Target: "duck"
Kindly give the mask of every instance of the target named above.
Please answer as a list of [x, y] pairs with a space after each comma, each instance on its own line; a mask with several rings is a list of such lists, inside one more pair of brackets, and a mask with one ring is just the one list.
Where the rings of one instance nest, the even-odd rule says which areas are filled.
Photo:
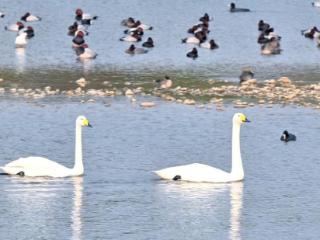
[[194, 36], [190, 36], [190, 37], [185, 38], [180, 41], [183, 43], [196, 44], [200, 44], [200, 39], [198, 39], [198, 38]]
[[173, 83], [169, 76], [166, 75], [164, 79], [159, 79], [155, 81], [157, 84], [157, 88], [162, 89], [167, 89], [172, 87]]
[[135, 27], [137, 28], [132, 28], [124, 30], [124, 33], [127, 34], [132, 34], [130, 35], [136, 34], [140, 36], [141, 36], [145, 33], [144, 32], [143, 28], [139, 27]]
[[73, 47], [76, 48], [82, 46], [85, 42], [84, 37], [84, 33], [81, 31], [79, 31], [75, 37], [74, 37], [72, 41], [73, 43]]
[[77, 10], [76, 8], [75, 15], [76, 15], [75, 18], [77, 21], [81, 22], [81, 24], [86, 25], [91, 25], [93, 22], [93, 20], [97, 20], [98, 18], [98, 16], [91, 16], [90, 14], [86, 13], [84, 13], [82, 9], [78, 8]]
[[89, 33], [84, 25], [79, 24], [78, 22], [74, 22], [73, 24], [68, 27], [68, 35], [71, 36], [76, 36], [79, 31], [81, 31], [85, 34], [83, 35], [89, 35]]
[[148, 37], [147, 41], [142, 44], [143, 47], [149, 48], [153, 48], [154, 46], [154, 42], [152, 38], [150, 37]]
[[261, 50], [261, 54], [264, 55], [273, 55], [280, 54], [282, 50], [280, 48], [280, 44], [278, 40], [276, 38], [272, 37], [269, 42], [263, 45], [262, 44]]
[[250, 12], [250, 9], [242, 8], [236, 8], [235, 2], [234, 4], [233, 1], [230, 5], [230, 10], [229, 8], [230, 12], [234, 13], [232, 12]]
[[302, 34], [305, 38], [314, 39], [316, 34], [319, 34], [320, 31], [318, 30], [316, 26], [312, 27], [311, 29], [303, 30], [301, 32]]
[[23, 21], [27, 22], [31, 22], [40, 21], [41, 19], [41, 17], [33, 15], [29, 12], [26, 13], [22, 16], [20, 20]]
[[252, 79], [254, 78], [254, 73], [251, 68], [244, 68], [242, 71], [241, 75], [239, 76], [240, 82], [241, 85], [242, 83]]
[[15, 44], [16, 48], [25, 48], [28, 42], [27, 40], [28, 38], [28, 34], [25, 32], [18, 34], [15, 40]]
[[198, 53], [197, 48], [193, 48], [191, 51], [186, 54], [186, 56], [193, 59], [194, 60], [198, 57]]
[[27, 39], [30, 39], [34, 37], [34, 29], [30, 26], [28, 26], [26, 30], [23, 31], [26, 33], [27, 33]]
[[8, 25], [10, 26], [5, 26], [5, 30], [9, 31], [18, 32], [22, 29], [24, 28], [24, 24], [21, 22], [19, 21], [14, 24]]
[[148, 52], [148, 50], [141, 48], [136, 48], [134, 44], [132, 44], [126, 51], [125, 49], [125, 53], [133, 55], [134, 54], [144, 54]]
[[153, 27], [143, 23], [139, 20], [137, 20], [133, 26], [133, 28], [137, 28], [139, 27], [143, 29], [144, 30], [152, 30], [153, 28]]
[[120, 41], [133, 42], [137, 42], [141, 41], [141, 36], [136, 33], [134, 33], [131, 35], [125, 36], [119, 39]]
[[258, 23], [258, 31], [262, 31], [263, 32], [270, 28], [270, 25], [262, 20], [261, 19]]
[[211, 41], [205, 42], [200, 44], [200, 47], [209, 49], [213, 50], [219, 48], [219, 46], [215, 43], [214, 39], [209, 40]]
[[64, 177], [69, 177], [80, 176], [84, 174], [84, 169], [82, 155], [82, 127], [92, 127], [88, 119], [84, 116], [79, 116], [76, 120], [76, 124], [75, 157], [74, 168], [68, 168], [54, 161], [42, 157], [38, 157], [32, 156], [24, 158], [20, 158], [9, 163], [1, 167], [0, 168], [5, 174], [12, 175], [16, 175], [28, 177], [51, 177], [55, 178]]
[[81, 46], [75, 49], [77, 55], [79, 59], [95, 59], [97, 57], [97, 53], [96, 53], [92, 50], [91, 50], [87, 44], [82, 44]]
[[128, 17], [128, 18], [121, 21], [121, 25], [126, 27], [131, 28], [135, 26], [135, 22], [134, 18], [130, 17]]
[[6, 15], [2, 12], [0, 12], [0, 18], [4, 18], [5, 16]]
[[312, 2], [312, 6], [316, 7], [320, 7], [320, 1], [318, 0], [314, 0], [316, 1]]
[[197, 163], [166, 168], [160, 170], [154, 171], [161, 179], [179, 181], [197, 182], [220, 183], [240, 181], [244, 179], [244, 173], [242, 160], [241, 156], [240, 145], [240, 126], [244, 123], [250, 122], [246, 116], [242, 113], [235, 113], [232, 120], [233, 124], [232, 135], [232, 163], [231, 172], [227, 172], [211, 166], [203, 164]]
[[206, 13], [201, 17], [200, 16], [199, 21], [202, 22], [208, 22], [213, 20], [212, 18], [211, 20], [208, 13]]
[[296, 137], [295, 135], [290, 133], [286, 130], [285, 130], [281, 136], [280, 140], [286, 142], [292, 141], [296, 141]]

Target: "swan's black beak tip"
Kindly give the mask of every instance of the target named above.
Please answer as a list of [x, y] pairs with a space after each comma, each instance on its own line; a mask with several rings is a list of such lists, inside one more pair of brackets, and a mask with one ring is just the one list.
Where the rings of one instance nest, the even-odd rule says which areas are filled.
[[88, 127], [92, 128], [93, 126], [89, 123], [88, 122]]
[[244, 122], [248, 122], [246, 123], [252, 122], [250, 120], [246, 118]]

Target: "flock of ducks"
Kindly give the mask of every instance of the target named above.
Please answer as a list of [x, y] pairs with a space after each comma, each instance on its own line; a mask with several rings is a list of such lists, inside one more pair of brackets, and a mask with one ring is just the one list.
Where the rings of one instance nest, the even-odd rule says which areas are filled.
[[95, 20], [99, 17], [95, 16], [91, 16], [89, 13], [84, 13], [83, 10], [78, 8], [75, 12], [75, 20], [76, 20], [68, 29], [68, 35], [73, 36], [72, 42], [72, 46], [75, 51], [76, 55], [81, 59], [92, 59], [96, 58], [97, 54], [92, 50], [90, 49], [88, 44], [85, 41], [84, 37], [89, 34], [88, 29], [88, 28], [93, 22]]
[[[142, 41], [143, 36], [145, 31], [151, 30], [154, 28], [153, 27], [143, 23], [139, 20], [135, 20], [132, 16], [128, 18], [121, 21], [121, 25], [128, 28], [123, 33], [127, 35], [122, 37], [118, 40], [126, 42], [135, 43]], [[136, 54], [144, 54], [148, 52], [149, 51], [145, 48], [149, 48], [149, 49], [154, 47], [154, 40], [150, 37], [148, 37], [146, 41], [142, 43], [142, 47], [137, 47], [133, 44], [131, 44], [129, 48], [125, 50], [125, 53], [133, 55]]]
[[[40, 17], [30, 14], [32, 13], [26, 12], [20, 19], [20, 21], [18, 21], [14, 24], [5, 27], [5, 30], [18, 33], [15, 39], [15, 44], [16, 48], [24, 48], [27, 46], [28, 40], [29, 40], [34, 37], [35, 34], [32, 26], [26, 26], [23, 22], [27, 23], [28, 22], [34, 22], [39, 21], [42, 19]], [[2, 17], [4, 17], [4, 13], [0, 13]]]
[[[94, 51], [90, 49], [84, 38], [89, 34], [88, 30], [89, 26], [98, 18], [82, 11], [79, 7], [75, 12], [75, 21], [68, 29], [68, 35], [73, 36], [72, 45], [76, 54], [81, 59], [94, 59], [97, 55]], [[137, 54], [144, 54], [148, 52], [148, 50], [154, 47], [154, 41], [150, 36], [138, 48], [135, 44], [142, 41], [145, 31], [152, 30], [153, 27], [134, 19], [133, 17], [130, 17], [121, 21], [121, 25], [128, 28], [123, 32], [127, 34], [119, 39], [123, 41], [132, 43], [129, 48], [125, 50], [125, 53], [132, 55]], [[199, 18], [199, 22], [188, 29], [187, 32], [192, 35], [182, 39], [182, 43], [192, 44], [196, 45], [185, 55], [189, 58], [194, 59], [198, 58], [198, 50], [196, 46], [212, 50], [220, 48], [213, 38], [207, 39], [210, 32], [208, 23], [214, 20], [206, 13], [201, 17]], [[280, 43], [281, 37], [276, 34], [271, 26], [263, 20], [260, 20], [258, 24], [259, 37], [258, 37], [257, 41], [261, 46], [261, 54], [266, 55], [273, 55], [281, 53]], [[27, 12], [14, 24], [5, 27], [7, 31], [18, 32], [15, 41], [16, 48], [25, 48], [29, 40], [34, 37], [34, 30], [32, 26], [27, 26], [23, 23], [39, 21], [42, 19], [41, 18], [28, 12]], [[315, 25], [314, 27], [300, 31], [307, 38], [316, 40], [318, 46], [320, 46], [320, 32]], [[230, 13], [239, 13], [250, 12], [250, 9], [244, 8], [238, 8], [235, 3], [231, 2], [229, 6]], [[311, 4], [316, 7], [320, 7], [320, 1], [316, 0]], [[0, 12], [0, 18], [6, 17], [4, 13]]]

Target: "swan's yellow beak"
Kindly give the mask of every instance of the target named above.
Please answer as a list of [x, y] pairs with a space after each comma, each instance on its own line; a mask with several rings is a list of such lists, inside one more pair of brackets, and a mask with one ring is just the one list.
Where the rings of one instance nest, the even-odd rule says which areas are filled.
[[92, 125], [90, 124], [88, 119], [84, 119], [83, 122], [83, 126], [92, 127]]
[[240, 118], [242, 123], [243, 121], [243, 123], [246, 122], [250, 122], [250, 120], [248, 120], [246, 116], [243, 114], [241, 114]]

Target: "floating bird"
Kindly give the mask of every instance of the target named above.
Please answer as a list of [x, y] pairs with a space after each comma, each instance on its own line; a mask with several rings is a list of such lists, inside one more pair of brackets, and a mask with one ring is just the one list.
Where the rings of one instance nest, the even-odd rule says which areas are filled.
[[19, 21], [14, 24], [12, 24], [10, 25], [5, 27], [5, 30], [10, 31], [17, 32], [24, 28], [24, 24], [21, 22]]
[[154, 47], [154, 42], [152, 38], [150, 37], [148, 37], [147, 41], [142, 44], [143, 47], [152, 48]]
[[126, 53], [131, 54], [144, 54], [148, 52], [148, 50], [141, 48], [136, 48], [134, 44], [133, 44], [126, 50], [125, 51]]
[[320, 1], [318, 0], [314, 0], [316, 1], [312, 2], [312, 5], [315, 7], [320, 7]]
[[29, 35], [25, 32], [18, 34], [15, 40], [15, 44], [16, 48], [25, 48], [28, 42], [27, 40], [28, 36]]
[[121, 25], [129, 28], [133, 28], [135, 26], [135, 22], [134, 18], [130, 17], [121, 21]]
[[21, 17], [21, 20], [27, 22], [31, 22], [40, 21], [41, 19], [42, 18], [37, 16], [30, 14], [32, 13], [27, 12], [26, 14]]
[[159, 79], [155, 81], [157, 84], [157, 88], [162, 89], [167, 89], [171, 87], [172, 87], [173, 82], [172, 81], [169, 76], [166, 75], [164, 79], [161, 80]]
[[311, 29], [303, 30], [301, 31], [302, 35], [305, 35], [303, 36], [310, 39], [314, 39], [317, 34], [319, 35], [320, 31], [318, 30], [316, 26], [312, 27]]
[[27, 33], [27, 39], [30, 39], [34, 37], [34, 29], [30, 26], [28, 26], [26, 30], [23, 31], [26, 33]]
[[81, 31], [79, 31], [75, 37], [74, 37], [72, 41], [73, 43], [73, 47], [76, 48], [82, 46], [85, 42], [84, 37], [84, 33]]
[[76, 131], [75, 154], [75, 163], [73, 168], [68, 168], [62, 165], [48, 159], [40, 157], [35, 157], [33, 156], [25, 158], [20, 158], [17, 160], [11, 162], [0, 168], [5, 173], [11, 175], [16, 175], [32, 177], [60, 177], [79, 176], [83, 175], [84, 171], [82, 155], [82, 136], [81, 138], [82, 127], [91, 127], [91, 126], [87, 118], [83, 116], [79, 116], [76, 121]]
[[233, 117], [232, 143], [232, 167], [230, 173], [207, 165], [196, 163], [174, 167], [167, 168], [160, 170], [154, 172], [163, 179], [176, 181], [178, 180], [182, 181], [199, 182], [211, 182], [215, 183], [222, 182], [229, 182], [240, 181], [244, 179], [244, 173], [242, 161], [241, 157], [240, 144], [240, 125], [249, 121], [245, 115], [241, 113], [236, 113]]
[[141, 41], [141, 36], [136, 33], [134, 33], [131, 35], [125, 36], [119, 39], [120, 41], [133, 42], [137, 42]]
[[5, 16], [6, 15], [2, 12], [0, 12], [0, 18], [4, 18]]
[[285, 130], [281, 136], [280, 140], [286, 142], [292, 141], [296, 141], [296, 137], [295, 135], [290, 133], [286, 130]]
[[191, 51], [186, 54], [186, 56], [193, 59], [194, 61], [198, 56], [198, 52], [196, 48], [193, 48]]
[[75, 14], [76, 14], [75, 18], [76, 20], [81, 22], [81, 24], [86, 25], [90, 25], [94, 22], [92, 21], [95, 20], [99, 17], [95, 16], [92, 17], [90, 14], [86, 13], [83, 12], [82, 9], [78, 8], [77, 10], [76, 8]]
[[239, 77], [240, 81], [240, 85], [241, 84], [246, 81], [250, 80], [254, 78], [254, 73], [251, 68], [244, 68], [242, 71], [241, 75]]
[[229, 8], [230, 12], [249, 12], [250, 10], [251, 9], [241, 8], [236, 8], [236, 7], [235, 3], [231, 3], [230, 6], [230, 10]]
[[219, 48], [219, 46], [215, 43], [214, 39], [211, 39], [210, 41], [203, 43], [200, 44], [201, 49], [202, 48], [205, 48], [213, 50]]
[[280, 54], [282, 50], [280, 47], [280, 45], [279, 40], [278, 40], [274, 37], [272, 37], [269, 42], [265, 43], [267, 44], [262, 45], [261, 50], [261, 54], [266, 55], [273, 55]]
[[202, 22], [208, 22], [213, 20], [211, 19], [210, 18], [208, 14], [209, 13], [205, 13], [202, 17], [199, 18], [199, 21]]
[[262, 20], [260, 20], [258, 24], [258, 30], [263, 32], [270, 28], [270, 25]]
[[92, 50], [91, 50], [87, 44], [82, 44], [81, 46], [75, 49], [77, 55], [79, 59], [95, 59], [97, 57], [97, 53], [96, 53]]

